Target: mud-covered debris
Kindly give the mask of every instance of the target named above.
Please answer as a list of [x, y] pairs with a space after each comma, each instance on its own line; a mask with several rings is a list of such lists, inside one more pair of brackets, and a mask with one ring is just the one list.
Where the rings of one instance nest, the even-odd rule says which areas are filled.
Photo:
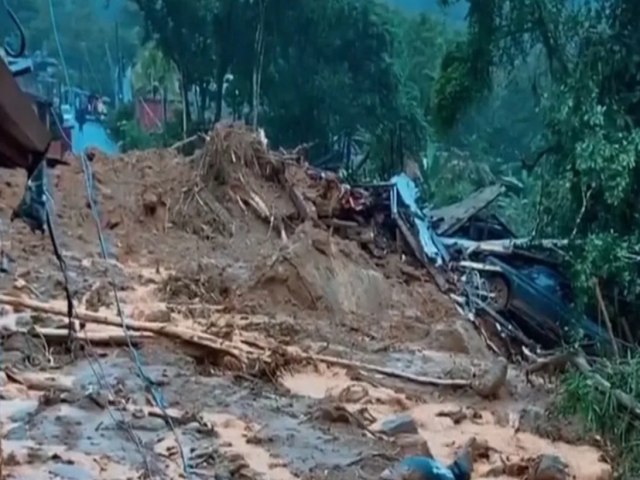
[[358, 403], [366, 399], [369, 395], [369, 389], [364, 384], [358, 383], [354, 383], [349, 385], [348, 385], [338, 392], [337, 395], [333, 396], [338, 402], [343, 403]]
[[151, 311], [144, 316], [143, 321], [149, 323], [171, 323], [172, 319], [172, 315], [168, 310], [164, 309], [159, 309]]
[[103, 307], [108, 307], [112, 305], [112, 289], [107, 282], [100, 282], [92, 288], [85, 298], [85, 302], [86, 309], [93, 312], [97, 312]]
[[150, 432], [158, 432], [162, 431], [167, 428], [164, 419], [147, 416], [145, 416], [141, 418], [133, 418], [130, 423], [131, 427], [135, 430]]
[[558, 455], [553, 455], [543, 454], [533, 460], [526, 478], [526, 480], [568, 480], [570, 476], [568, 469], [568, 465]]
[[158, 213], [158, 209], [166, 205], [159, 193], [151, 191], [145, 191], [142, 195], [142, 205], [145, 216], [152, 217]]
[[500, 460], [503, 462], [499, 465], [496, 465], [484, 472], [484, 477], [487, 478], [504, 477], [504, 476], [517, 479], [523, 478], [528, 474], [530, 466], [526, 460], [519, 459], [511, 459], [508, 458]]
[[389, 436], [394, 436], [400, 434], [418, 434], [418, 430], [417, 425], [413, 417], [407, 413], [403, 413], [401, 414], [392, 416], [383, 420], [378, 430], [379, 432]]
[[216, 268], [214, 265], [205, 263], [198, 263], [181, 269], [177, 272], [169, 275], [164, 279], [158, 289], [163, 299], [172, 302], [190, 302], [197, 301], [201, 303], [214, 304], [220, 303], [222, 299], [226, 297], [230, 294], [230, 290], [225, 281], [223, 276], [224, 272]]
[[469, 454], [472, 461], [476, 462], [481, 460], [485, 461], [490, 459], [492, 453], [498, 453], [498, 450], [492, 447], [485, 438], [471, 437], [464, 445], [459, 454]]
[[508, 371], [508, 362], [502, 358], [497, 358], [493, 364], [489, 368], [474, 379], [471, 384], [472, 388], [477, 394], [483, 398], [490, 399], [496, 398], [506, 383]]
[[479, 356], [486, 355], [486, 346], [473, 327], [468, 321], [463, 321], [454, 318], [435, 327], [428, 336], [425, 344], [428, 348], [439, 351]]
[[316, 421], [331, 423], [338, 423], [347, 424], [363, 430], [374, 436], [376, 436], [369, 426], [372, 422], [373, 418], [366, 408], [361, 409], [353, 412], [349, 410], [343, 405], [335, 403], [327, 403], [323, 402], [313, 410], [309, 417]]
[[457, 410], [453, 410], [443, 411], [438, 412], [436, 416], [441, 417], [450, 418], [454, 425], [458, 425], [469, 418], [469, 415], [461, 408]]

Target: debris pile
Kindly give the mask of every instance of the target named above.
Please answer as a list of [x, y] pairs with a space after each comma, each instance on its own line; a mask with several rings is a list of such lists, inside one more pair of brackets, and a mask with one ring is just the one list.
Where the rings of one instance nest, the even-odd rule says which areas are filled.
[[[503, 221], [487, 208], [506, 190], [500, 185], [493, 185], [478, 191], [462, 201], [434, 210], [422, 204], [419, 185], [404, 172], [383, 183], [350, 185], [333, 173], [319, 170], [307, 163], [303, 151], [269, 151], [264, 137], [244, 126], [221, 124], [212, 131], [204, 149], [194, 160], [197, 166], [192, 187], [185, 190], [175, 218], [184, 218], [205, 208], [214, 219], [203, 225], [202, 230], [213, 230], [220, 224], [229, 225], [237, 215], [230, 213], [229, 204], [235, 205], [244, 214], [251, 212], [287, 244], [272, 261], [269, 272], [258, 275], [263, 282], [276, 276], [281, 284], [290, 284], [300, 288], [300, 292], [287, 291], [287, 295], [306, 308], [317, 308], [318, 297], [332, 298], [331, 292], [314, 292], [314, 285], [328, 283], [309, 281], [309, 274], [303, 271], [309, 248], [319, 250], [334, 261], [338, 251], [353, 256], [338, 238], [359, 244], [372, 260], [382, 260], [393, 253], [404, 257], [401, 268], [406, 275], [420, 276], [423, 269], [441, 291], [451, 297], [465, 315], [472, 320], [492, 348], [503, 355], [533, 357], [538, 351], [556, 347], [568, 338], [575, 326], [585, 331], [585, 343], [601, 345], [608, 342], [605, 331], [588, 318], [577, 318], [570, 306], [570, 286], [549, 250], [563, 242], [519, 239]], [[364, 284], [375, 280], [375, 275], [368, 278], [352, 278], [350, 283]], [[363, 307], [356, 302], [345, 310], [357, 310]], [[357, 296], [357, 292], [347, 292], [348, 297]], [[199, 197], [207, 191], [209, 200]]]

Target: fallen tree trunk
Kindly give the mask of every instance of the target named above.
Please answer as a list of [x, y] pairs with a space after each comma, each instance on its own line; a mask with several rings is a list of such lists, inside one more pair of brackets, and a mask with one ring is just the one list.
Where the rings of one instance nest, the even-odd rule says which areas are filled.
[[618, 389], [612, 387], [612, 385], [598, 374], [594, 372], [583, 355], [578, 355], [573, 358], [571, 363], [584, 375], [591, 379], [597, 387], [605, 393], [610, 393], [616, 400], [619, 404], [626, 408], [638, 419], [640, 419], [640, 405], [633, 397]]
[[[236, 358], [244, 364], [245, 360], [239, 351], [238, 346], [212, 336], [165, 324], [141, 322], [125, 319], [124, 323], [118, 318], [77, 309], [74, 317], [88, 324], [96, 324], [105, 325], [151, 333], [161, 336], [194, 344], [218, 353]], [[14, 307], [23, 308], [59, 316], [66, 317], [67, 313], [65, 308], [55, 306], [29, 299], [0, 295], [0, 303]]]

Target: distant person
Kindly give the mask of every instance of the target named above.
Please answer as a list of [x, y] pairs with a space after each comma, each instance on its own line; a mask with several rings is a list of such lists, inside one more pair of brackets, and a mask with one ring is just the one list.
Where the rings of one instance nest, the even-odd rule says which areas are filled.
[[76, 111], [76, 120], [78, 124], [80, 133], [83, 133], [83, 129], [84, 125], [86, 122], [86, 115], [87, 117], [86, 107], [82, 106], [80, 106]]

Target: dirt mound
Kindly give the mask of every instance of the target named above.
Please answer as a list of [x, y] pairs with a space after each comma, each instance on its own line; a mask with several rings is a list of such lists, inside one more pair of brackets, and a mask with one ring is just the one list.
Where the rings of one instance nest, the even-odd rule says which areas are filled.
[[[285, 305], [295, 311], [313, 311], [365, 316], [389, 310], [391, 319], [410, 318], [406, 330], [399, 321], [393, 335], [413, 335], [425, 320], [430, 323], [455, 317], [456, 312], [448, 301], [427, 283], [408, 279], [400, 270], [374, 264], [362, 248], [362, 242], [345, 240], [324, 219], [338, 207], [354, 201], [348, 187], [339, 183], [335, 175], [315, 170], [306, 163], [304, 151], [270, 151], [263, 136], [247, 127], [221, 123], [211, 132], [203, 150], [191, 158], [185, 158], [170, 149], [140, 151], [109, 157], [96, 150], [89, 152], [96, 204], [109, 253], [121, 263], [161, 264], [175, 272], [160, 289], [164, 298], [184, 302], [196, 298], [209, 303], [232, 303], [246, 309], [266, 308], [275, 311]], [[56, 215], [57, 233], [66, 252], [74, 252], [82, 258], [100, 256], [96, 228], [87, 197], [81, 159], [70, 156], [70, 166], [61, 166], [50, 172]], [[19, 259], [42, 257], [55, 266], [47, 238], [33, 235], [19, 222], [15, 222], [6, 238], [11, 239], [9, 251]], [[6, 172], [0, 207], [6, 219], [23, 194], [24, 179], [20, 172]]]
[[253, 287], [265, 293], [271, 303], [280, 305], [294, 302], [299, 308], [315, 310], [324, 309], [334, 313], [351, 313], [372, 315], [390, 307], [391, 301], [391, 294], [388, 283], [384, 276], [371, 265], [354, 262], [348, 255], [349, 250], [344, 241], [330, 236], [328, 232], [320, 232], [308, 223], [301, 225], [290, 239], [289, 243], [280, 248], [272, 258], [258, 270]]

